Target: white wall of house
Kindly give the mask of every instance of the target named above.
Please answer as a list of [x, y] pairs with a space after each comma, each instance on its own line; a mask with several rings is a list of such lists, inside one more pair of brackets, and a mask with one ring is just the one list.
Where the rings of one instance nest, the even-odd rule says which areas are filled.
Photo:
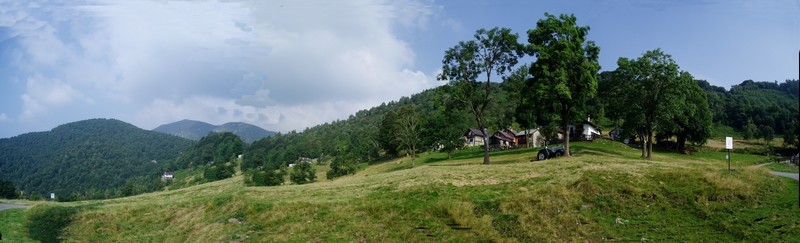
[[475, 136], [471, 137], [465, 137], [465, 140], [466, 146], [470, 147], [475, 146], [483, 146], [484, 144], [484, 138], [479, 136]]
[[583, 124], [583, 131], [582, 135], [587, 139], [592, 139], [590, 138], [594, 135], [601, 135], [600, 131], [596, 128], [589, 124]]

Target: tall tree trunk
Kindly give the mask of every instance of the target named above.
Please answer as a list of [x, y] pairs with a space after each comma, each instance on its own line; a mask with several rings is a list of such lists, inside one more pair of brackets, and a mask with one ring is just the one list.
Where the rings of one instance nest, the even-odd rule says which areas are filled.
[[647, 135], [648, 139], [648, 143], [647, 159], [651, 159], [653, 144], [653, 133], [651, 129], [648, 129], [648, 133]]
[[482, 128], [482, 131], [484, 134], [484, 158], [483, 164], [487, 165], [490, 164], [489, 153], [489, 138], [488, 132], [486, 128]]
[[686, 137], [685, 135], [678, 135], [677, 137], [677, 141], [676, 148], [679, 153], [683, 153], [685, 147]]
[[639, 134], [639, 135], [641, 142], [641, 157], [644, 158], [646, 157], [647, 145], [647, 140], [644, 131], [640, 131]]
[[412, 168], [415, 167], [415, 158], [416, 152], [415, 147], [414, 145], [410, 146], [412, 147], [411, 156]]
[[563, 140], [564, 151], [564, 155], [570, 157], [571, 155], [569, 143], [570, 136], [569, 125], [569, 111], [568, 106], [564, 105], [562, 105], [562, 125], [564, 133]]

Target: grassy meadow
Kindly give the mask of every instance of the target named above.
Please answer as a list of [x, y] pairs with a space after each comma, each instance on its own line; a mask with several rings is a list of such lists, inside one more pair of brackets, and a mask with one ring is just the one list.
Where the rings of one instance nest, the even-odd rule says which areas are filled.
[[304, 185], [287, 185], [275, 187], [244, 187], [241, 174], [226, 180], [179, 189], [117, 199], [57, 204], [78, 209], [61, 235], [67, 241], [94, 242], [172, 242], [353, 241], [388, 242], [445, 241], [602, 241], [800, 241], [800, 211], [797, 200], [798, 182], [771, 176], [765, 168], [748, 167], [764, 161], [766, 156], [734, 154], [732, 162], [735, 172], [728, 172], [724, 153], [709, 151], [689, 155], [656, 153], [652, 160], [639, 159], [640, 151], [617, 142], [601, 140], [572, 144], [573, 157], [531, 162], [537, 150], [529, 149], [492, 152], [492, 165], [483, 165], [480, 149], [468, 149], [455, 154], [450, 161], [443, 153], [422, 153], [412, 169], [409, 157], [367, 165], [355, 175], [327, 181], [323, 174], [328, 165], [319, 165], [318, 182]]

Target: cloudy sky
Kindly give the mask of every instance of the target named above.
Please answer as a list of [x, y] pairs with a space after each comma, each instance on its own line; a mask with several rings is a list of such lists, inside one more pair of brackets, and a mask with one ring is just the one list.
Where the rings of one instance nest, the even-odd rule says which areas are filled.
[[721, 0], [717, 1], [636, 1], [632, 0], [588, 1], [274, 1], [215, 0], [205, 1], [0, 1], [0, 138], [36, 131], [45, 131], [63, 123], [92, 118], [117, 118], [145, 129], [184, 119], [194, 119], [216, 124], [234, 121], [248, 122], [270, 130], [285, 132], [344, 118], [357, 111], [441, 85], [435, 78], [444, 51], [461, 40], [469, 40], [476, 29], [502, 26], [521, 34], [520, 41], [526, 41], [526, 33], [544, 13], [575, 13], [580, 24], [591, 26], [590, 36], [601, 48], [600, 61], [603, 70], [614, 70], [619, 57], [637, 57], [647, 50], [661, 48], [672, 56], [683, 69], [718, 86], [729, 87], [747, 79], [773, 81], [798, 78], [798, 52], [800, 45], [800, 0], [770, 1]]

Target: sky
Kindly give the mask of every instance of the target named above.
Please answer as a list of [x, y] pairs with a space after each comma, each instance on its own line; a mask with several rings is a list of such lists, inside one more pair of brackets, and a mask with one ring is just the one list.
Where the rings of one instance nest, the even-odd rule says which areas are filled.
[[61, 124], [92, 118], [116, 118], [146, 129], [185, 119], [199, 120], [214, 124], [230, 122], [247, 122], [269, 130], [286, 132], [346, 118], [358, 111], [445, 84], [436, 80], [444, 52], [461, 41], [470, 40], [478, 28], [506, 27], [519, 34], [521, 43], [527, 43], [527, 33], [546, 12], [575, 14], [579, 25], [591, 27], [588, 38], [600, 47], [601, 71], [614, 70], [619, 57], [636, 58], [648, 50], [659, 48], [671, 55], [681, 69], [715, 85], [727, 88], [746, 80], [778, 82], [798, 78], [798, 54], [800, 47], [800, 0], [773, 1], [720, 0], [716, 1], [665, 0], [487, 1], [470, 0], [456, 1], [416, 0], [400, 1], [321, 1], [225, 0], [193, 1], [110, 1], [96, 0], [56, 1], [0, 1], [0, 139], [29, 132], [49, 130]]

